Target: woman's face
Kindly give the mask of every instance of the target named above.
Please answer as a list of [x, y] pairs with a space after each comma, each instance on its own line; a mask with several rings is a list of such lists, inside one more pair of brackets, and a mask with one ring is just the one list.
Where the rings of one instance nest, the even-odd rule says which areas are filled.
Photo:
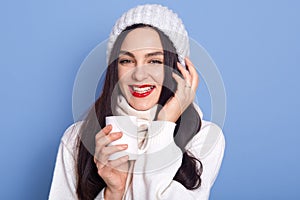
[[137, 28], [129, 32], [122, 43], [119, 56], [118, 65], [119, 86], [122, 93], [132, 107], [137, 110], [146, 110], [151, 108], [158, 102], [162, 88], [164, 73], [164, 59], [163, 48], [158, 33], [153, 29], [149, 27], [144, 27], [140, 28]]

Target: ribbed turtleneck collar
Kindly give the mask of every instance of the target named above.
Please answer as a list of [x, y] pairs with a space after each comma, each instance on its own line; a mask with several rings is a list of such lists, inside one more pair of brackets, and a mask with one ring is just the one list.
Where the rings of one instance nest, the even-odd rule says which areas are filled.
[[154, 120], [158, 105], [157, 104], [148, 110], [144, 110], [144, 111], [137, 110], [130, 106], [127, 101], [123, 95], [118, 95], [117, 100], [116, 107], [115, 111], [116, 111], [115, 115], [124, 115], [135, 116], [139, 119], [141, 120], [152, 121]]

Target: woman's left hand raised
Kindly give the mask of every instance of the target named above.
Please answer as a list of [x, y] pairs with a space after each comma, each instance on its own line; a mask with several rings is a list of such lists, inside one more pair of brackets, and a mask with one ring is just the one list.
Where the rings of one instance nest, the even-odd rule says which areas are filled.
[[179, 75], [173, 73], [173, 78], [176, 80], [177, 84], [177, 89], [175, 93], [174, 97], [170, 98], [158, 115], [158, 120], [160, 120], [176, 122], [181, 115], [186, 109], [193, 101], [194, 100], [199, 81], [198, 75], [196, 70], [191, 61], [187, 58], [185, 58], [185, 61], [187, 68], [186, 70], [180, 63], [177, 63], [178, 68], [181, 73], [182, 73], [183, 77], [182, 79]]

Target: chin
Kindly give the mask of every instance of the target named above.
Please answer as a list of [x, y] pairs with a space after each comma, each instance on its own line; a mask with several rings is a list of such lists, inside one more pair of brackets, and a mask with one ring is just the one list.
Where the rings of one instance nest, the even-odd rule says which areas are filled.
[[131, 102], [128, 104], [132, 105], [130, 106], [136, 110], [143, 111], [151, 109], [155, 104], [152, 105], [152, 104], [143, 103]]

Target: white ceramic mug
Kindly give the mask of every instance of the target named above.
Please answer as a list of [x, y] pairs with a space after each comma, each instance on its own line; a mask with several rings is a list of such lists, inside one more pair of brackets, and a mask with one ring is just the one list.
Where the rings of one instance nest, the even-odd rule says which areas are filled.
[[[118, 132], [122, 132], [123, 134], [121, 138], [117, 140], [110, 143], [109, 145], [125, 144], [129, 145], [127, 149], [113, 154], [109, 157], [109, 160], [114, 160], [126, 155], [130, 156], [129, 157], [129, 160], [136, 160], [138, 156], [139, 155], [143, 154], [148, 148], [148, 144], [144, 145], [143, 149], [139, 149], [138, 139], [138, 135], [137, 118], [134, 116], [107, 116], [106, 119], [106, 125], [112, 124], [112, 130], [110, 133]], [[147, 140], [147, 138], [144, 139]]]

